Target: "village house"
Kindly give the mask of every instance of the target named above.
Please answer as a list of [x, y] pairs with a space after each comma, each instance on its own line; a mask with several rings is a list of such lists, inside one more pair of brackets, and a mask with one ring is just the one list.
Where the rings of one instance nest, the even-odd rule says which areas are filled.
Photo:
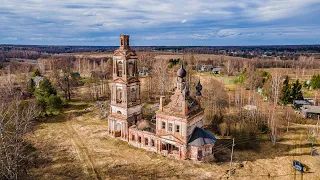
[[193, 68], [196, 70], [204, 72], [211, 72], [215, 74], [220, 74], [223, 69], [221, 66], [205, 65], [197, 65]]
[[220, 74], [223, 69], [219, 66], [216, 66], [212, 69], [212, 73], [216, 74]]
[[301, 114], [306, 118], [318, 119], [320, 115], [320, 106], [304, 105], [301, 108]]
[[159, 109], [156, 113], [155, 121], [147, 120], [143, 120], [141, 115], [142, 103], [140, 97], [140, 82], [138, 77], [137, 64], [137, 57], [135, 52], [129, 48], [129, 35], [120, 35], [120, 48], [115, 51], [113, 58], [113, 79], [111, 91], [111, 98], [110, 113], [108, 117], [108, 134], [113, 137], [117, 137], [136, 147], [142, 148], [146, 150], [151, 151], [170, 157], [178, 159], [190, 159], [200, 161], [210, 160], [214, 158], [214, 145], [217, 139], [211, 133], [203, 129], [204, 125], [204, 109], [200, 106], [202, 85], [198, 82], [196, 88], [196, 97], [192, 97], [185, 82], [186, 72], [182, 65], [177, 72], [176, 83], [176, 88], [173, 96], [171, 96], [171, 100], [167, 105], [165, 102], [165, 97], [160, 97], [160, 102]]

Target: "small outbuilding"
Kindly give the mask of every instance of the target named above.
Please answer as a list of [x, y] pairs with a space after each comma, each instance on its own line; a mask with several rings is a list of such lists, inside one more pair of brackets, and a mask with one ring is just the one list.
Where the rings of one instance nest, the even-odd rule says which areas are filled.
[[189, 149], [191, 153], [190, 154], [190, 159], [201, 161], [204, 161], [208, 159], [213, 159], [214, 155], [213, 151], [214, 149], [214, 145], [217, 140], [214, 135], [207, 131], [202, 128], [196, 127], [195, 128], [193, 132], [188, 141], [188, 145], [190, 149]]
[[319, 118], [317, 117], [320, 116], [320, 106], [304, 105], [301, 108], [301, 114], [306, 118], [310, 118], [315, 119]]
[[215, 66], [212, 70], [212, 73], [216, 74], [220, 74], [222, 70], [223, 69], [219, 66]]

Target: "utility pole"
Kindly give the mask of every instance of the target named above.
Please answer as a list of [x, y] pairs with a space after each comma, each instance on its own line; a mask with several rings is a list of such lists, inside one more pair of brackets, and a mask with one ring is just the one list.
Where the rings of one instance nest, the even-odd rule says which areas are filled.
[[319, 132], [319, 123], [320, 119], [318, 114], [318, 116], [317, 129], [317, 136]]
[[233, 156], [235, 143], [234, 145], [234, 137], [233, 139], [232, 150], [231, 154], [231, 158], [229, 172], [229, 177], [228, 178], [232, 177], [231, 176], [231, 171]]

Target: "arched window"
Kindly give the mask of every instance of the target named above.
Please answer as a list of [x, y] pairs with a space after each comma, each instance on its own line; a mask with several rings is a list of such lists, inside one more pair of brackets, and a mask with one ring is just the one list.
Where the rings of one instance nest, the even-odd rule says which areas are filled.
[[117, 76], [122, 77], [123, 68], [123, 64], [120, 60], [118, 63], [118, 69]]
[[134, 76], [134, 64], [131, 62], [129, 62], [128, 67], [128, 72], [130, 76]]
[[117, 111], [117, 114], [122, 114], [121, 111]]
[[136, 102], [136, 92], [135, 88], [132, 88], [131, 91], [131, 100], [132, 102]]
[[121, 88], [117, 88], [116, 95], [116, 102], [118, 103], [122, 103], [122, 89]]

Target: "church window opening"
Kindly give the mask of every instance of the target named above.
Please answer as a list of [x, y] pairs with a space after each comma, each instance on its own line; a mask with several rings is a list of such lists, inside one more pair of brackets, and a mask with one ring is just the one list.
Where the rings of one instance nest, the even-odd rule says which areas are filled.
[[120, 77], [122, 77], [123, 68], [123, 64], [120, 60], [118, 63], [118, 71], [117, 75]]
[[165, 129], [166, 127], [166, 123], [164, 122], [162, 122], [162, 129]]
[[128, 67], [128, 71], [130, 72], [128, 72], [130, 76], [134, 76], [134, 66], [133, 62], [129, 62]]
[[172, 123], [169, 123], [168, 127], [168, 131], [172, 131]]
[[145, 145], [148, 146], [148, 138], [145, 138]]
[[176, 125], [176, 132], [179, 133], [180, 131], [180, 125]]
[[132, 102], [136, 102], [136, 92], [135, 88], [132, 88], [131, 91], [131, 100]]
[[122, 89], [121, 88], [117, 88], [116, 97], [116, 102], [118, 103], [122, 103]]

